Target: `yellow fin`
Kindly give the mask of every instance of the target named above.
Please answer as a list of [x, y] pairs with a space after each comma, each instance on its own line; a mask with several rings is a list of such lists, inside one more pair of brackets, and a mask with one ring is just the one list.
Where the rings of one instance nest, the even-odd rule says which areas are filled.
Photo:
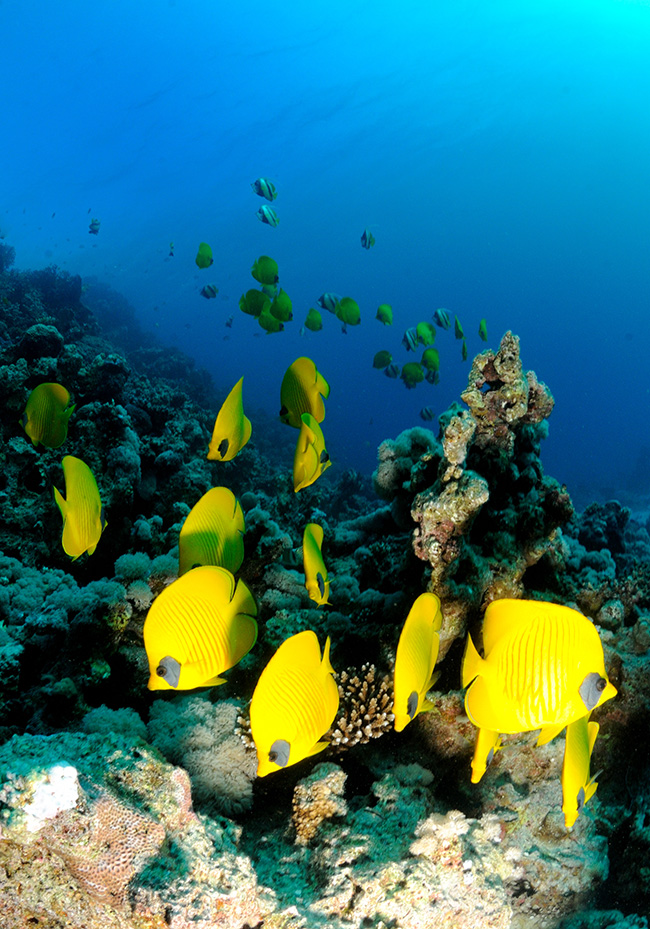
[[464, 653], [462, 661], [462, 687], [465, 688], [478, 676], [482, 673], [486, 663], [481, 657], [476, 649], [470, 634], [468, 634]]
[[536, 743], [537, 746], [541, 746], [546, 744], [553, 740], [567, 725], [566, 721], [558, 725], [547, 726], [542, 728]]

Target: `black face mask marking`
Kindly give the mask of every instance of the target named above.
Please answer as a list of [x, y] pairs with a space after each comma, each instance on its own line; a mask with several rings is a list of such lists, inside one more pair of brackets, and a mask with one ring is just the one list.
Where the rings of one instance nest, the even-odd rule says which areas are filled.
[[595, 708], [607, 684], [606, 679], [601, 676], [596, 672], [590, 672], [584, 679], [579, 688], [579, 694], [586, 708], [590, 711]]
[[172, 687], [178, 687], [180, 677], [181, 665], [176, 659], [171, 656], [165, 656], [160, 662], [156, 669], [156, 675], [162, 678]]
[[282, 767], [286, 767], [289, 761], [290, 749], [290, 743], [282, 739], [276, 739], [273, 743], [269, 752], [268, 757], [270, 761]]
[[413, 720], [415, 716], [417, 711], [418, 701], [418, 693], [414, 690], [409, 696], [407, 703], [407, 713], [410, 719]]

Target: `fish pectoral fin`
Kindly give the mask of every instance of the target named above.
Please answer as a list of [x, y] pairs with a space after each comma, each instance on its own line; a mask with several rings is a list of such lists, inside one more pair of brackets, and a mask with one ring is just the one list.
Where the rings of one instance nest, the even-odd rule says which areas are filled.
[[563, 722], [562, 724], [543, 727], [541, 730], [536, 743], [537, 746], [541, 746], [550, 742], [566, 727], [567, 723]]
[[431, 701], [425, 698], [424, 698], [422, 702], [418, 712], [421, 713], [428, 712], [435, 709], [435, 704]]
[[227, 679], [222, 677], [216, 676], [204, 682], [203, 686], [216, 686], [227, 683]]

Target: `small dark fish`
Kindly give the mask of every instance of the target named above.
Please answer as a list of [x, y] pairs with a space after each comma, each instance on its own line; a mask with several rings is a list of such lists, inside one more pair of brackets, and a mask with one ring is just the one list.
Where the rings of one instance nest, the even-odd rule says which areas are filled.
[[361, 237], [361, 243], [363, 248], [367, 250], [371, 248], [375, 243], [375, 238], [371, 231], [366, 227]]
[[235, 316], [231, 315], [225, 320], [225, 325], [227, 328], [231, 328], [233, 324], [234, 317]]
[[406, 347], [407, 351], [416, 351], [418, 347], [419, 341], [416, 327], [411, 327], [405, 331], [402, 341], [402, 344]]
[[400, 370], [399, 366], [395, 363], [391, 363], [384, 369], [384, 373], [387, 377], [392, 378], [397, 378], [400, 374]]
[[448, 311], [443, 308], [439, 308], [434, 312], [433, 317], [434, 322], [441, 328], [448, 331], [451, 327], [451, 320]]
[[279, 224], [279, 218], [275, 210], [271, 207], [264, 205], [257, 210], [256, 215], [260, 221], [273, 227], [277, 227]]
[[200, 294], [207, 299], [215, 299], [218, 292], [218, 288], [213, 284], [207, 284], [201, 289]]
[[93, 218], [89, 225], [89, 234], [98, 235], [100, 228], [101, 223], [99, 219]]
[[435, 412], [433, 408], [428, 406], [421, 409], [419, 414], [421, 418], [425, 421], [432, 421], [435, 417]]

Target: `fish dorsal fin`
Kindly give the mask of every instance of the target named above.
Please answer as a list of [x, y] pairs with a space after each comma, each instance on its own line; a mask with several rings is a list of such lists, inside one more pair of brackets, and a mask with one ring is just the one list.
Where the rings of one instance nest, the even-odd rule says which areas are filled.
[[470, 634], [468, 632], [462, 663], [462, 687], [465, 688], [478, 676], [486, 666], [486, 662], [480, 656], [474, 644]]
[[331, 641], [329, 636], [328, 636], [324, 647], [322, 660], [321, 664], [324, 671], [328, 673], [334, 673], [334, 670], [331, 664], [330, 659], [330, 649]]
[[67, 515], [68, 505], [66, 500], [58, 490], [55, 486], [53, 489], [54, 497], [56, 503], [61, 513], [63, 519], [65, 520]]
[[490, 602], [486, 610], [483, 623], [483, 651], [486, 658], [499, 640], [510, 635], [516, 629], [530, 621], [530, 610], [525, 609], [528, 604], [531, 608], [540, 606], [537, 602], [512, 599], [501, 599]]

